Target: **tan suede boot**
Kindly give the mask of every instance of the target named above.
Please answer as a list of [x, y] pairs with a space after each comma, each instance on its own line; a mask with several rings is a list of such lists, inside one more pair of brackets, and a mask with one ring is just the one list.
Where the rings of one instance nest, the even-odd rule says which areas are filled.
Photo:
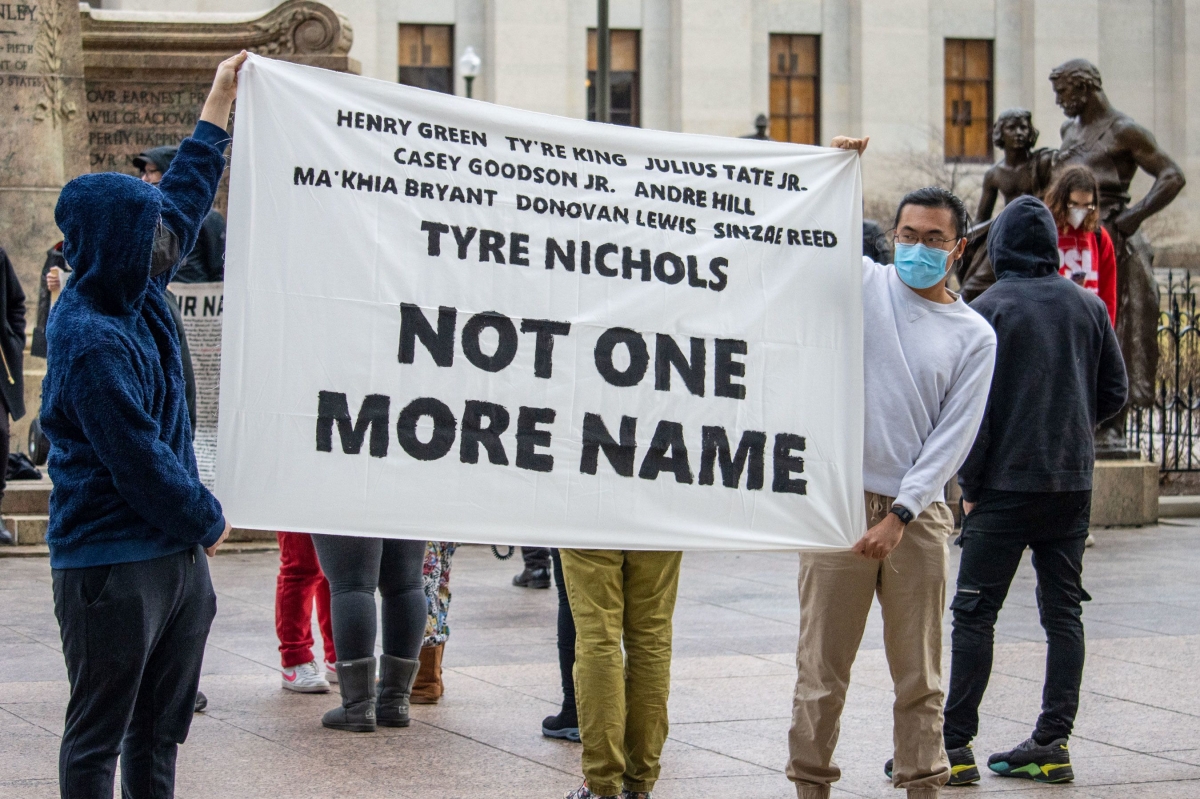
[[410, 701], [414, 704], [437, 704], [443, 693], [444, 689], [442, 678], [442, 659], [444, 643], [422, 647], [419, 654], [420, 666], [412, 692]]

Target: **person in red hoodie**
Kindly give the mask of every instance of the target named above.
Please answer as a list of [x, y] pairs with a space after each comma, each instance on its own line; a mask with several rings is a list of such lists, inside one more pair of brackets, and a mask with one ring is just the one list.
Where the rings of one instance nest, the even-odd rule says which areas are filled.
[[1100, 297], [1106, 305], [1110, 321], [1115, 329], [1117, 310], [1117, 270], [1114, 246], [1108, 233], [1099, 222], [1097, 182], [1091, 170], [1080, 164], [1062, 171], [1047, 190], [1045, 201], [1053, 216], [1058, 229], [1059, 273]]

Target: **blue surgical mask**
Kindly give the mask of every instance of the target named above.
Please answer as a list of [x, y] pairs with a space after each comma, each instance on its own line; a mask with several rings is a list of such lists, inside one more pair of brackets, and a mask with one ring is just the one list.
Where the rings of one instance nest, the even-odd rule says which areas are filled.
[[946, 274], [948, 270], [947, 261], [949, 252], [938, 248], [931, 248], [919, 243], [913, 244], [896, 243], [895, 248], [895, 256], [894, 261], [897, 272], [902, 282], [914, 289], [925, 289], [937, 284]]

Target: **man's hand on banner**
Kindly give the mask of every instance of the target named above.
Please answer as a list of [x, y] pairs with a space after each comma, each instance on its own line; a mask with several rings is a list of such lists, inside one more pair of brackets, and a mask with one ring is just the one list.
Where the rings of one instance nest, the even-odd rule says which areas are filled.
[[211, 546], [205, 549], [206, 554], [210, 557], [214, 557], [218, 549], [227, 539], [231, 531], [231, 524], [226, 520], [224, 529], [219, 539]]
[[854, 138], [843, 136], [835, 136], [829, 145], [834, 148], [848, 150], [855, 150], [861, 157], [866, 150], [870, 137]]
[[851, 551], [874, 559], [881, 560], [889, 556], [899, 543], [902, 537], [905, 525], [895, 514], [889, 512], [880, 523], [869, 529], [857, 543], [853, 546]]
[[211, 123], [227, 131], [230, 112], [237, 93], [237, 75], [249, 55], [244, 51], [221, 62], [217, 69], [213, 84], [203, 108], [200, 119]]

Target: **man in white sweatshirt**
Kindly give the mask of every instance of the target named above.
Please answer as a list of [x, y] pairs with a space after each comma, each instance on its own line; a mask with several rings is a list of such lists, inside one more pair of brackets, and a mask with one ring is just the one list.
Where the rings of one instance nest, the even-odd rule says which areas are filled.
[[[900, 202], [895, 223], [896, 265], [881, 265], [864, 258], [863, 281], [865, 398], [864, 483], [869, 528], [849, 551], [802, 553], [799, 577], [800, 629], [788, 773], [800, 799], [825, 799], [841, 772], [832, 759], [850, 675], [874, 596], [878, 596], [883, 616], [886, 654], [895, 687], [893, 785], [912, 798], [933, 799], [949, 778], [950, 768], [942, 743], [941, 628], [948, 572], [948, 541], [954, 522], [942, 492], [969, 452], [986, 406], [997, 339], [988, 323], [945, 286], [948, 272], [964, 250], [968, 216], [960, 199], [940, 187], [912, 191]], [[863, 151], [865, 140], [838, 139], [834, 145]]]

